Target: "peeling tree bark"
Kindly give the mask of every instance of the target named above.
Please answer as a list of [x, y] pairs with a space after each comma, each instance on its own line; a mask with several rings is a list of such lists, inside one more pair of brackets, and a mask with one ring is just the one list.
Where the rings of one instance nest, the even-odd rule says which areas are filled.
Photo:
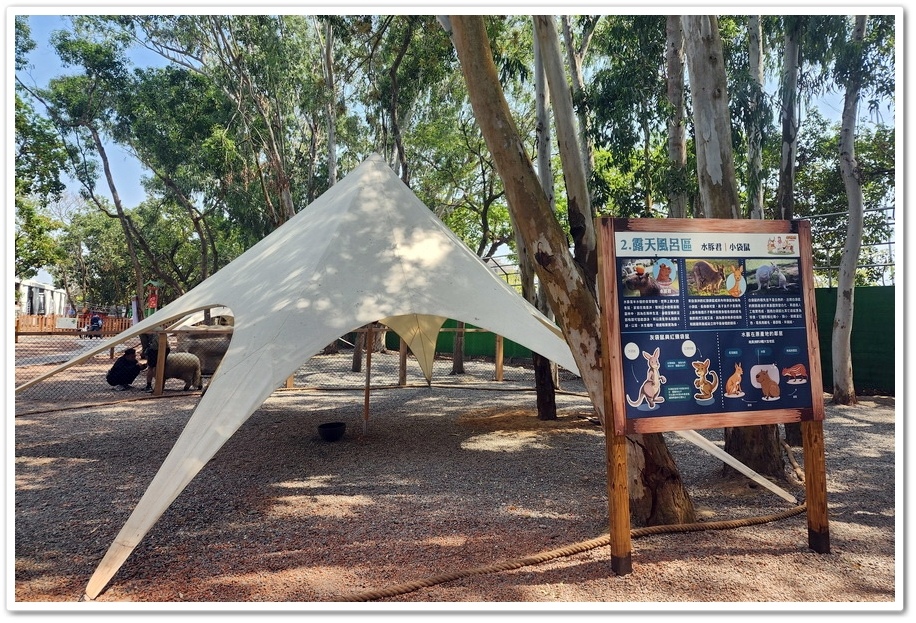
[[777, 196], [777, 208], [780, 219], [787, 220], [794, 218], [794, 189], [798, 126], [797, 103], [800, 44], [803, 17], [796, 16], [787, 18], [787, 29], [785, 35], [781, 92], [781, 106], [780, 113], [782, 132], [781, 155]]
[[[855, 153], [855, 140], [858, 105], [862, 83], [862, 62], [860, 57], [851, 69], [847, 83], [841, 122], [840, 151], [840, 168], [848, 200], [848, 222], [847, 237], [841, 257], [838, 276], [837, 302], [832, 337], [833, 379], [834, 384], [832, 401], [837, 404], [850, 405], [857, 403], [853, 379], [851, 355], [851, 337], [853, 318], [855, 287], [855, 277], [862, 240], [864, 223], [863, 196], [861, 184], [861, 175]], [[853, 48], [861, 51], [861, 44], [864, 39], [867, 21], [866, 16], [857, 16], [853, 36]]]
[[[451, 36], [456, 48], [474, 112], [505, 187], [510, 211], [520, 234], [533, 252], [536, 273], [546, 291], [557, 320], [570, 347], [591, 400], [601, 420], [605, 421], [599, 313], [597, 300], [580, 266], [569, 252], [566, 236], [553, 214], [515, 125], [499, 82], [482, 16], [450, 16]], [[631, 480], [646, 484], [637, 490], [631, 489], [631, 519], [638, 524], [695, 522], [695, 510], [661, 434], [630, 436], [627, 451], [635, 456], [631, 463]]]
[[681, 17], [686, 44], [685, 48], [691, 89], [693, 94], [695, 137], [699, 190], [704, 213], [707, 218], [739, 218], [739, 202], [731, 141], [731, 123], [722, 44], [716, 16], [706, 15]]
[[688, 196], [686, 190], [687, 157], [686, 142], [686, 131], [684, 99], [684, 73], [685, 69], [683, 33], [680, 16], [668, 16], [666, 22], [666, 40], [667, 98], [672, 110], [668, 123], [668, 153], [670, 165], [672, 169], [672, 188], [668, 193], [668, 214], [670, 218], [687, 218]]
[[534, 16], [535, 32], [550, 92], [550, 100], [553, 107], [558, 146], [562, 163], [567, 196], [569, 227], [574, 244], [575, 259], [583, 269], [583, 275], [591, 290], [596, 293], [597, 259], [597, 247], [594, 221], [595, 217], [588, 190], [585, 164], [583, 159], [576, 127], [571, 92], [563, 65], [558, 33], [552, 16]]

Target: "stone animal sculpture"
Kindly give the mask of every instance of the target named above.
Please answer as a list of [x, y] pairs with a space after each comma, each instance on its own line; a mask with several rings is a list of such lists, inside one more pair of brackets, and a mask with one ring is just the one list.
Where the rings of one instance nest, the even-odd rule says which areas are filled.
[[695, 287], [698, 293], [703, 294], [716, 294], [721, 287], [725, 279], [724, 267], [719, 265], [714, 266], [708, 262], [701, 260], [694, 265], [692, 271]]
[[659, 348], [656, 348], [654, 353], [650, 354], [646, 352], [642, 353], [643, 357], [647, 360], [648, 368], [645, 380], [640, 387], [638, 398], [634, 400], [627, 395], [626, 398], [631, 407], [638, 407], [645, 401], [650, 408], [655, 408], [656, 404], [664, 402], [665, 398], [661, 396], [662, 384], [668, 381], [666, 377], [660, 374]]
[[179, 379], [185, 381], [184, 391], [189, 390], [192, 386], [199, 390], [202, 390], [201, 366], [199, 358], [195, 355], [191, 353], [179, 352], [174, 352], [167, 355], [166, 360], [163, 381], [163, 386], [166, 379]]

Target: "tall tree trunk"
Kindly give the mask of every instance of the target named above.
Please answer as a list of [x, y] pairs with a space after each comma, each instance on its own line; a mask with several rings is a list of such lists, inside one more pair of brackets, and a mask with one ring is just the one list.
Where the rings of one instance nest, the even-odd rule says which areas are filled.
[[685, 69], [683, 32], [680, 15], [666, 17], [666, 40], [667, 100], [671, 107], [671, 115], [668, 122], [668, 155], [671, 168], [671, 179], [668, 195], [668, 215], [672, 218], [687, 218], [689, 199], [686, 191], [687, 177], [687, 151], [684, 94], [684, 73]]
[[[785, 463], [783, 458], [778, 425], [772, 424], [728, 428], [724, 428], [724, 451], [737, 458], [744, 464], [753, 470], [765, 476], [771, 476], [781, 480], [785, 480]], [[722, 475], [729, 478], [745, 478], [742, 474], [726, 463], [723, 463]]]
[[327, 89], [325, 108], [326, 106], [328, 143], [328, 182], [329, 188], [336, 183], [337, 175], [337, 158], [336, 121], [337, 99], [333, 51], [334, 35], [332, 22], [327, 21], [324, 26], [324, 44], [322, 60], [325, 81]]
[[[588, 20], [585, 25], [581, 34], [580, 44], [576, 47], [574, 34], [572, 30], [569, 16], [565, 15], [561, 17], [564, 43], [570, 70], [570, 83], [573, 97], [579, 96], [584, 90], [584, 78], [582, 70], [582, 63], [599, 18], [595, 17]], [[589, 134], [590, 119], [585, 110], [580, 110], [577, 114], [580, 146], [587, 180], [591, 179], [594, 168], [594, 159], [593, 146]]]
[[786, 26], [782, 80], [780, 91], [781, 96], [780, 113], [782, 133], [780, 166], [777, 193], [777, 209], [779, 219], [790, 220], [794, 217], [794, 186], [797, 144], [798, 124], [797, 108], [798, 78], [800, 59], [800, 41], [804, 16], [786, 16]]
[[867, 16], [856, 16], [851, 46], [859, 56], [849, 69], [841, 121], [840, 152], [840, 168], [848, 200], [848, 224], [846, 241], [841, 256], [838, 277], [837, 302], [832, 337], [833, 381], [833, 403], [845, 405], [857, 404], [854, 385], [850, 343], [853, 320], [855, 285], [855, 277], [861, 245], [864, 224], [863, 197], [859, 168], [855, 153], [855, 142], [858, 106], [862, 82], [862, 71], [861, 45], [865, 35]]
[[719, 31], [717, 18], [713, 14], [681, 17], [686, 44], [685, 48], [691, 90], [693, 94], [695, 137], [697, 168], [700, 195], [705, 216], [709, 218], [737, 218], [739, 214], [739, 203], [731, 141], [731, 120], [722, 42]]
[[[716, 16], [682, 16], [695, 117], [697, 162], [701, 196], [706, 217], [723, 219], [739, 217], [739, 203], [731, 140], [731, 127], [723, 53], [723, 47]], [[725, 429], [725, 437], [730, 453], [743, 463], [754, 463], [764, 468], [763, 474], [785, 479], [785, 469], [778, 434], [778, 428], [776, 424]]]
[[569, 230], [574, 243], [575, 260], [582, 266], [587, 284], [593, 293], [597, 291], [597, 245], [594, 224], [595, 213], [592, 209], [584, 164], [578, 138], [571, 95], [563, 65], [556, 25], [552, 16], [534, 16], [535, 31], [550, 91], [550, 99], [554, 113], [557, 138], [567, 194]]
[[763, 219], [762, 147], [762, 135], [760, 113], [762, 111], [764, 78], [762, 32], [760, 15], [753, 15], [749, 17], [748, 30], [749, 70], [754, 89], [751, 102], [752, 117], [747, 131], [748, 137], [748, 192], [750, 208], [750, 219]]
[[457, 321], [456, 330], [453, 337], [452, 375], [465, 374], [464, 357], [465, 331], [465, 322]]
[[[451, 34], [460, 62], [474, 112], [505, 187], [509, 207], [521, 235], [535, 254], [535, 271], [544, 287], [599, 418], [605, 421], [599, 313], [596, 296], [590, 288], [581, 267], [570, 255], [565, 234], [553, 214], [535, 173], [508, 107], [498, 78], [482, 16], [450, 16]], [[630, 491], [631, 498], [635, 497], [631, 519], [637, 523], [656, 522], [662, 516], [666, 524], [695, 521], [694, 508], [660, 434], [629, 436], [629, 449], [633, 455], [631, 481], [647, 483], [645, 487]]]
[[[551, 139], [547, 85], [537, 37], [533, 37], [536, 111], [537, 161], [539, 178], [552, 212], [555, 213], [552, 168], [550, 163]], [[557, 419], [556, 404], [556, 387], [554, 381], [556, 374], [556, 365], [538, 353], [532, 352], [532, 360], [534, 371], [538, 420], [553, 420]], [[535, 287], [534, 270], [531, 257], [518, 228], [513, 224], [518, 252], [523, 297], [544, 312], [538, 302], [538, 294]]]
[[[783, 66], [780, 88], [780, 106], [781, 140], [780, 160], [776, 201], [777, 218], [788, 220], [794, 219], [794, 187], [796, 163], [798, 124], [797, 98], [798, 92], [798, 75], [800, 63], [800, 43], [803, 21], [802, 16], [786, 16], [785, 23]], [[797, 423], [784, 423], [786, 442], [791, 446], [797, 447], [802, 445], [801, 425]]]
[[[102, 162], [105, 176], [125, 239], [134, 274], [134, 281], [135, 293], [140, 301], [144, 300], [145, 294], [145, 282], [143, 272], [135, 246], [135, 240], [130, 221], [124, 211], [120, 196], [111, 171], [106, 149], [96, 128], [88, 126], [97, 152]], [[96, 205], [103, 206], [96, 198]]]

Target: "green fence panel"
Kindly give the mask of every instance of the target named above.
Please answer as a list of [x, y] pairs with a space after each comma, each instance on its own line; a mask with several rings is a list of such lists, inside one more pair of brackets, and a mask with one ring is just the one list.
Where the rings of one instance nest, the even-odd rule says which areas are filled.
[[[855, 288], [855, 306], [851, 342], [854, 384], [857, 394], [895, 395], [896, 302], [894, 286], [871, 286]], [[815, 298], [823, 384], [826, 392], [831, 393], [833, 389], [832, 370], [832, 327], [836, 310], [837, 288], [815, 288]], [[494, 357], [495, 353], [495, 336], [488, 332], [471, 332], [465, 334], [465, 355]], [[509, 359], [531, 358], [530, 350], [506, 338], [504, 342], [504, 358]], [[441, 332], [437, 341], [437, 352], [452, 353], [454, 332]], [[394, 332], [388, 331], [386, 347], [397, 350], [400, 340]], [[458, 326], [454, 320], [448, 320], [443, 327], [452, 328]]]
[[[853, 322], [850, 343], [852, 353], [853, 379], [856, 393], [864, 395], [871, 394], [895, 395], [896, 304], [895, 303], [895, 286], [871, 286], [855, 288]], [[836, 310], [837, 288], [816, 288], [815, 292], [818, 332], [821, 355], [822, 375], [825, 393], [833, 393], [832, 357], [832, 330]]]
[[[480, 356], [495, 357], [495, 335], [490, 332], [465, 332], [464, 351], [466, 356], [471, 357]], [[503, 339], [503, 352], [505, 360], [531, 358], [531, 350], [508, 339]], [[436, 351], [440, 353], [452, 354], [453, 350], [455, 331], [442, 331], [437, 338]], [[386, 347], [395, 350], [399, 348], [399, 337], [392, 331], [388, 331], [386, 337]], [[457, 322], [449, 318], [442, 327], [451, 329], [457, 327]], [[466, 328], [478, 328], [472, 325], [466, 325]]]

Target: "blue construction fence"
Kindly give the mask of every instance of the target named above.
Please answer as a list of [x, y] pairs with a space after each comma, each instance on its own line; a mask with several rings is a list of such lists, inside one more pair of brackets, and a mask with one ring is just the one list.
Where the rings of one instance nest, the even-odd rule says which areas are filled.
[[[894, 286], [857, 287], [855, 291], [853, 326], [851, 342], [854, 384], [858, 395], [895, 395], [895, 387], [896, 307]], [[837, 288], [816, 288], [815, 293], [823, 385], [826, 392], [833, 392], [831, 337], [837, 298]], [[495, 335], [488, 332], [466, 332], [464, 338], [464, 352], [467, 357], [495, 357]], [[532, 351], [504, 338], [504, 361], [530, 359]], [[437, 352], [450, 355], [453, 351], [454, 331], [442, 331], [437, 340]], [[386, 347], [397, 350], [400, 338], [393, 332], [387, 332]], [[443, 328], [454, 329], [458, 324], [453, 320], [448, 320]]]

